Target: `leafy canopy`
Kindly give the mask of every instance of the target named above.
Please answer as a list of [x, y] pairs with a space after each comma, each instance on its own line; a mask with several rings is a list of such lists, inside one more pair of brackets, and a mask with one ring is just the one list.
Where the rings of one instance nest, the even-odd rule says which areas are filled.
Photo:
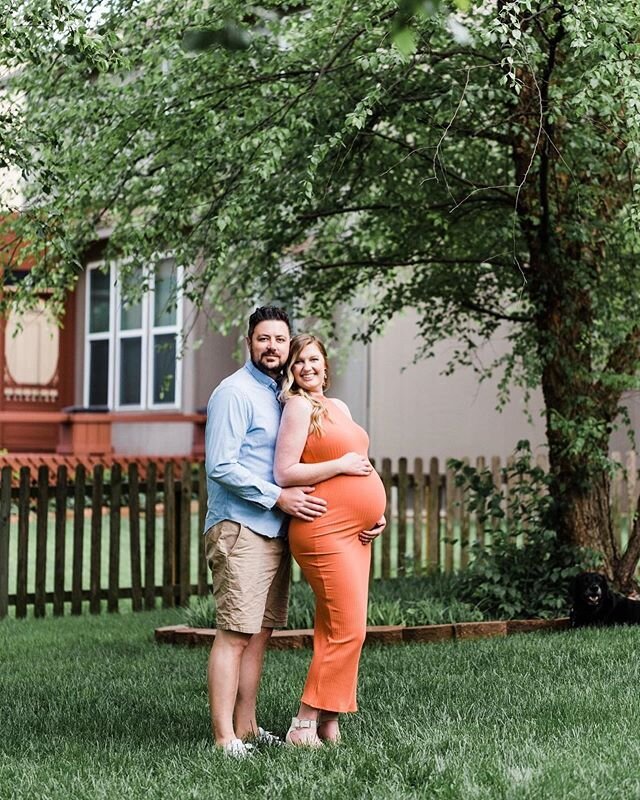
[[[207, 5], [181, 0], [114, 0], [98, 5], [83, 21], [64, 3], [24, 0], [20, 20], [56, 7], [60, 20], [49, 29], [46, 24], [10, 58], [24, 68], [5, 88], [10, 98], [26, 97], [21, 114], [12, 120], [12, 157], [28, 181], [26, 203], [11, 228], [40, 261], [10, 302], [27, 302], [34, 288], [47, 285], [59, 300], [81, 272], [86, 248], [100, 229], [110, 232], [104, 257], [118, 260], [122, 285], [133, 295], [142, 291], [135, 270], [170, 250], [188, 268], [184, 291], [196, 304], [210, 303], [233, 322], [255, 298], [278, 299], [297, 312], [329, 319], [340, 303], [353, 306], [352, 325], [365, 338], [381, 328], [389, 317], [405, 307], [417, 308], [425, 353], [443, 336], [454, 335], [461, 343], [455, 359], [470, 362], [476, 343], [507, 328], [512, 348], [506, 360], [506, 378], [538, 384], [545, 355], [555, 345], [536, 321], [550, 289], [537, 274], [539, 252], [558, 266], [559, 292], [566, 283], [589, 295], [589, 375], [622, 389], [631, 384], [630, 374], [606, 369], [612, 352], [629, 336], [640, 294], [640, 272], [634, 267], [638, 249], [637, 159], [640, 151], [639, 6], [619, 0], [540, 3], [529, 0], [458, 3], [450, 6], [382, 0], [346, 4], [340, 12], [332, 2], [264, 2], [259, 8], [232, 0]], [[184, 49], [185, 33], [201, 30], [218, 31], [200, 54]]]

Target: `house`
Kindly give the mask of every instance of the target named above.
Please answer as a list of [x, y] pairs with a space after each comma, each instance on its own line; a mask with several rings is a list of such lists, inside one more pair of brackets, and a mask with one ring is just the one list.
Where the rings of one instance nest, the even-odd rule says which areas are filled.
[[[98, 242], [88, 259], [87, 266], [67, 304], [60, 329], [47, 313], [46, 297], [40, 298], [37, 307], [20, 318], [0, 321], [0, 341], [3, 365], [0, 390], [0, 446], [12, 452], [50, 452], [95, 455], [199, 457], [203, 451], [204, 409], [213, 386], [238, 366], [237, 352], [240, 334], [226, 337], [208, 331], [207, 318], [178, 293], [181, 271], [170, 258], [161, 259], [149, 281], [149, 289], [134, 305], [124, 305], [113, 266], [105, 272]], [[538, 396], [533, 398], [528, 419], [521, 393], [516, 392], [502, 414], [496, 411], [496, 382], [478, 383], [476, 374], [466, 369], [448, 377], [440, 374], [447, 360], [447, 344], [442, 345], [437, 358], [412, 364], [415, 347], [414, 321], [410, 315], [393, 322], [386, 333], [370, 345], [352, 344], [333, 381], [333, 393], [347, 400], [355, 416], [370, 432], [372, 456], [379, 457], [507, 456], [519, 438], [530, 438], [535, 447], [545, 443]]]
[[[207, 401], [212, 386], [236, 367], [232, 357], [235, 341], [205, 332], [206, 322], [179, 293], [180, 270], [169, 257], [160, 261], [150, 279], [150, 288], [136, 304], [123, 305], [113, 267], [107, 272], [95, 253], [67, 302], [60, 329], [47, 313], [45, 296], [39, 299], [37, 307], [18, 318], [12, 315], [0, 322], [2, 362], [0, 393], [0, 446], [12, 452], [52, 452], [85, 455], [196, 456], [203, 452], [204, 415], [200, 411]], [[207, 344], [198, 350], [193, 344], [202, 337]]]

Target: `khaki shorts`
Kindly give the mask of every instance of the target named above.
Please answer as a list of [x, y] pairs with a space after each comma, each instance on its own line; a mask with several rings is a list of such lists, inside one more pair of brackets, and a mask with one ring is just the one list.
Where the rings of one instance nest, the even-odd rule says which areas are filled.
[[286, 538], [270, 538], [257, 534], [239, 523], [227, 519], [213, 525], [205, 534], [205, 555], [213, 577], [213, 592], [216, 603], [216, 624], [219, 629], [251, 634], [259, 632], [262, 627], [273, 628], [286, 626], [290, 575], [290, 555]]

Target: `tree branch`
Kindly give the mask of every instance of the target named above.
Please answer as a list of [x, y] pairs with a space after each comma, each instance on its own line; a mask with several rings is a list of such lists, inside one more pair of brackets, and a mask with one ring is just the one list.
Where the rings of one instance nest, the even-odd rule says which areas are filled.
[[351, 206], [340, 208], [335, 208], [319, 209], [297, 215], [297, 220], [312, 220], [324, 217], [339, 215], [353, 212], [368, 211], [387, 211], [400, 210], [401, 206], [397, 205], [381, 204], [374, 204], [370, 205]]
[[375, 268], [393, 268], [407, 266], [417, 266], [431, 264], [464, 264], [477, 265], [485, 263], [491, 263], [500, 266], [508, 267], [511, 265], [491, 259], [467, 258], [424, 257], [417, 253], [415, 256], [407, 258], [397, 257], [392, 257], [376, 259], [356, 259], [332, 262], [309, 262], [309, 268], [316, 271], [350, 267]]
[[510, 314], [501, 310], [497, 310], [484, 307], [477, 303], [465, 300], [460, 303], [462, 307], [471, 311], [493, 318], [510, 322], [531, 323], [535, 320], [533, 316], [517, 314]]

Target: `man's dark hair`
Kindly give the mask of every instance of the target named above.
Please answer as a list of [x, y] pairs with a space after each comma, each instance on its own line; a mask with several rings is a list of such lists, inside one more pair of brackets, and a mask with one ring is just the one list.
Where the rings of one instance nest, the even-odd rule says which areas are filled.
[[261, 322], [271, 320], [281, 321], [285, 323], [291, 334], [291, 324], [287, 312], [281, 308], [273, 306], [257, 307], [249, 318], [248, 337], [250, 340], [256, 326]]

